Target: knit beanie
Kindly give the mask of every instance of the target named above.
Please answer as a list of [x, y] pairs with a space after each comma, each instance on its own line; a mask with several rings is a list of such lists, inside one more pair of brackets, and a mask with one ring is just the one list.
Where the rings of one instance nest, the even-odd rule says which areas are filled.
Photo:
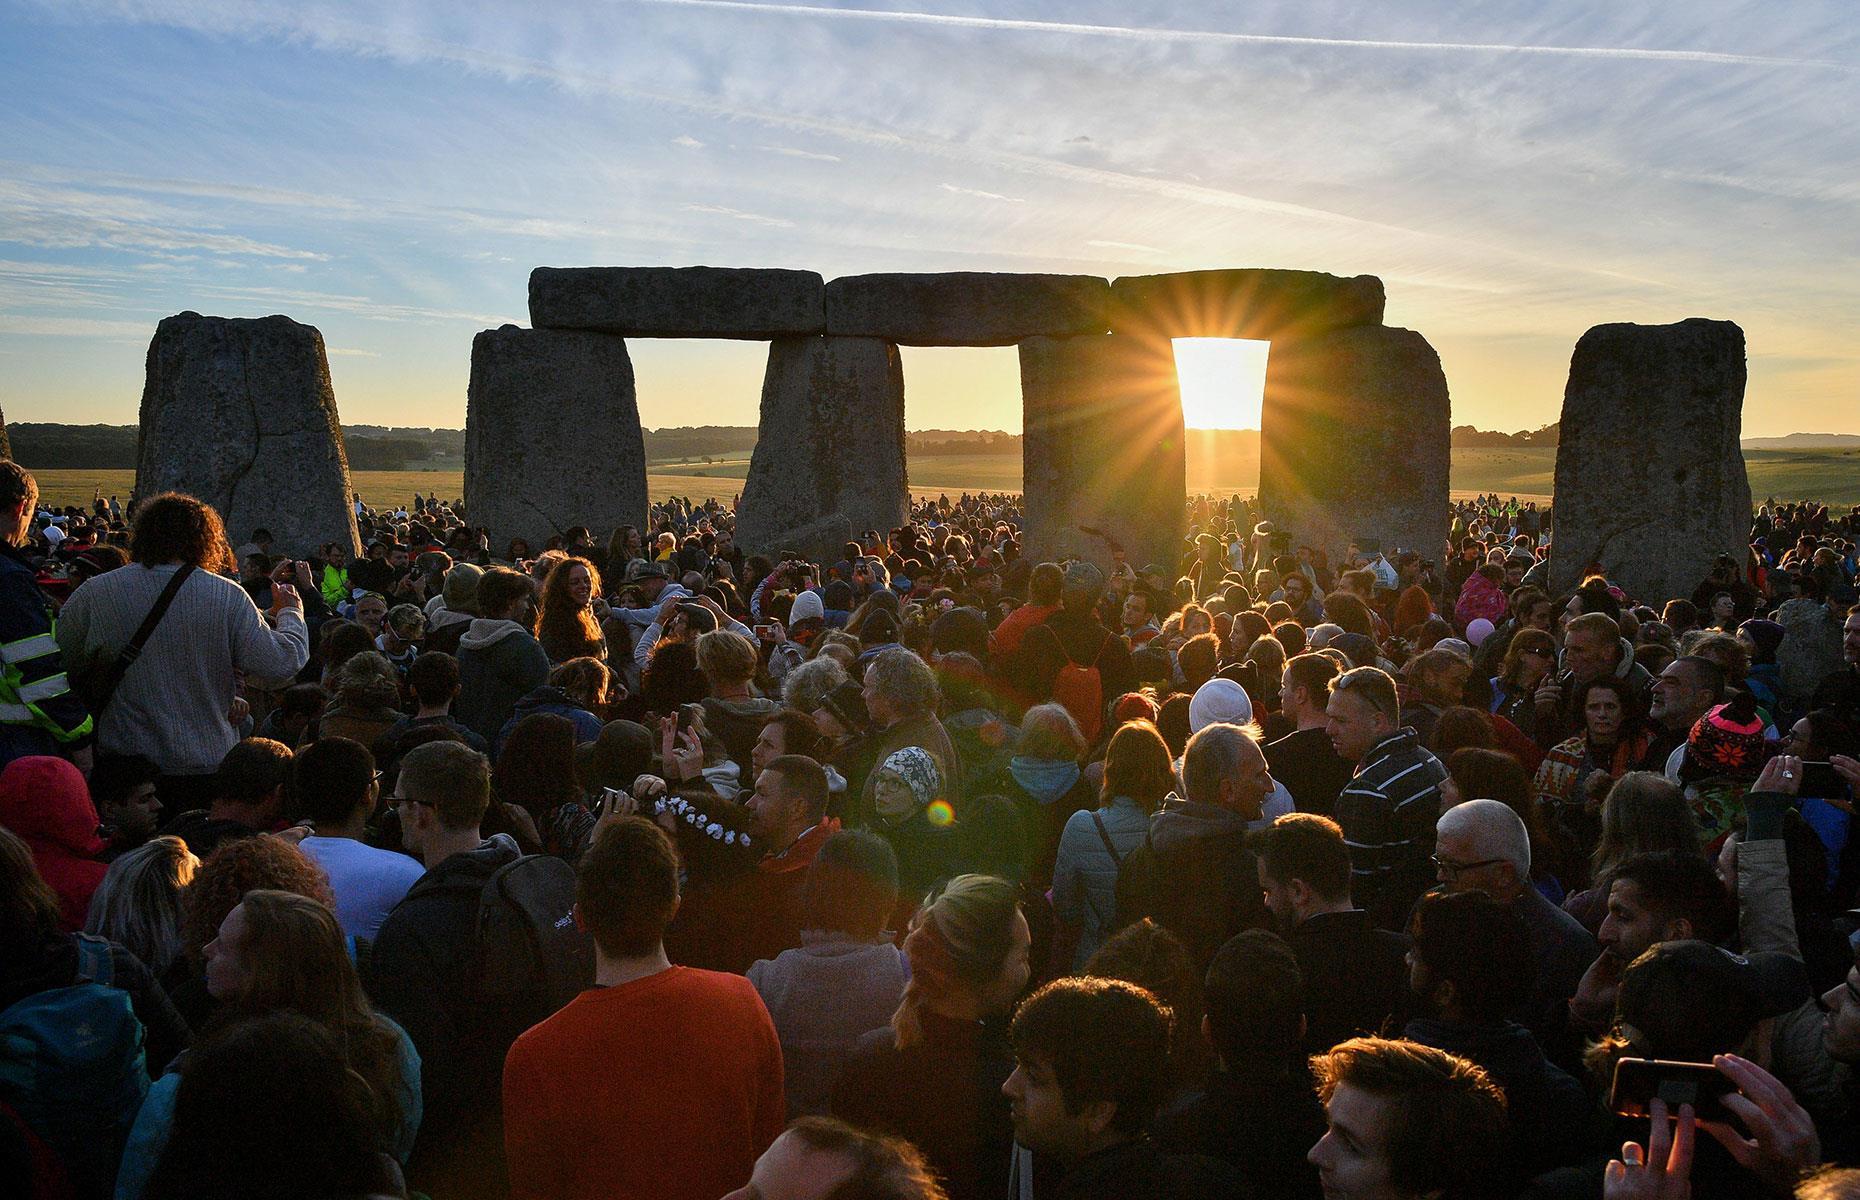
[[812, 591], [804, 591], [796, 596], [791, 607], [789, 618], [790, 626], [797, 625], [804, 620], [813, 619], [824, 619], [824, 605], [819, 593]]
[[1740, 694], [1730, 701], [1712, 709], [1695, 723], [1688, 737], [1685, 760], [1694, 773], [1743, 777], [1756, 777], [1767, 757], [1762, 718], [1757, 714], [1754, 700], [1746, 694]]
[[1468, 624], [1466, 630], [1466, 641], [1473, 647], [1480, 647], [1486, 638], [1490, 636], [1494, 630], [1494, 625], [1489, 619], [1481, 617], [1475, 619]]
[[1191, 733], [1215, 723], [1250, 724], [1253, 719], [1253, 707], [1245, 689], [1238, 683], [1228, 679], [1216, 677], [1207, 681], [1196, 691], [1190, 703], [1189, 722]]

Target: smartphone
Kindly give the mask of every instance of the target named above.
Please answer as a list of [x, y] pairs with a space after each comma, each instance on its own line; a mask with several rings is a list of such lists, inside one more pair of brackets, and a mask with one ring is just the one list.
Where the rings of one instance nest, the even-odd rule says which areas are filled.
[[1626, 1058], [1617, 1061], [1610, 1098], [1611, 1111], [1620, 1116], [1648, 1118], [1652, 1099], [1658, 1098], [1664, 1101], [1670, 1113], [1676, 1115], [1679, 1105], [1692, 1104], [1697, 1120], [1730, 1122], [1732, 1117], [1722, 1098], [1737, 1091], [1736, 1084], [1712, 1064]]
[[677, 712], [676, 725], [677, 734], [682, 735], [691, 730], [694, 724], [694, 710], [699, 710], [699, 706], [689, 704], [679, 705]]
[[1799, 798], [1848, 799], [1849, 793], [1846, 782], [1834, 769], [1829, 761], [1803, 761], [1802, 766], [1802, 775], [1797, 793]]
[[758, 624], [753, 627], [758, 637], [766, 640], [772, 636], [773, 628], [771, 624]]
[[604, 787], [602, 791], [602, 797], [600, 810], [603, 814], [614, 811], [619, 804], [623, 793], [618, 789], [611, 787]]

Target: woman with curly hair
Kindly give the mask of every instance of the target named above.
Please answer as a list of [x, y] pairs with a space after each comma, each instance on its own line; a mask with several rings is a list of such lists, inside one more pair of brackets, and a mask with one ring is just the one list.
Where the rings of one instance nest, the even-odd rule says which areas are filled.
[[1029, 981], [1031, 934], [1016, 886], [997, 877], [961, 874], [927, 898], [903, 946], [911, 974], [890, 1027], [865, 1036], [833, 1091], [832, 1114], [855, 1125], [906, 1138], [920, 1149], [946, 1183], [951, 1200], [1005, 1197], [1013, 1134], [1009, 1106], [1000, 1089], [1015, 1066], [1003, 1022]]
[[190, 968], [190, 979], [173, 991], [175, 1002], [192, 1025], [201, 1026], [214, 1011], [214, 1002], [203, 982], [204, 949], [228, 913], [252, 890], [285, 890], [333, 906], [334, 900], [325, 872], [295, 845], [281, 837], [258, 835], [226, 840], [205, 858], [185, 893], [181, 911], [181, 950]]
[[[207, 990], [221, 1006], [214, 1027], [225, 1028], [246, 1019], [287, 1011], [312, 1020], [333, 1035], [347, 1069], [359, 1080], [378, 1150], [407, 1161], [423, 1114], [418, 1055], [404, 1030], [370, 1006], [335, 914], [326, 904], [295, 893], [261, 889], [250, 892], [227, 913], [204, 950]], [[186, 1054], [151, 1089], [133, 1127], [119, 1174], [116, 1196], [125, 1200], [139, 1200], [165, 1149], [174, 1118], [176, 1095], [189, 1068]]]
[[607, 658], [607, 646], [602, 624], [607, 604], [601, 598], [601, 577], [590, 560], [579, 557], [567, 557], [555, 562], [542, 585], [537, 635], [551, 663], [558, 665], [580, 657]]

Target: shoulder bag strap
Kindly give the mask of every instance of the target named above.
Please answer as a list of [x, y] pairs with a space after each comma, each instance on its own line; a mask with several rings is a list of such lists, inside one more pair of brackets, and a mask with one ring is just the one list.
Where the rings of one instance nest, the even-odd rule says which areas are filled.
[[183, 564], [176, 570], [145, 619], [122, 651], [103, 682], [95, 701], [93, 716], [101, 714], [108, 706], [124, 679], [188, 578], [198, 568], [193, 564]]
[[1115, 868], [1121, 870], [1121, 858], [1116, 849], [1098, 812], [1093, 811], [1090, 815], [1096, 831], [1113, 862]]

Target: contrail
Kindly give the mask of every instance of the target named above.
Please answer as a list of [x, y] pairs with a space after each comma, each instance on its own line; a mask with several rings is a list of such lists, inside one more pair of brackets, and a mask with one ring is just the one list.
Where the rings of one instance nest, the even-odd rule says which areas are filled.
[[1388, 40], [1263, 34], [1073, 23], [894, 10], [881, 10], [727, 0], [631, 0], [640, 5], [743, 12], [762, 15], [941, 26], [1028, 33], [1070, 35], [1147, 42], [1314, 47], [1411, 51], [1465, 52], [1661, 61], [1700, 64], [1854, 70], [1850, 65], [1835, 60], [1790, 58], [1680, 49]]

